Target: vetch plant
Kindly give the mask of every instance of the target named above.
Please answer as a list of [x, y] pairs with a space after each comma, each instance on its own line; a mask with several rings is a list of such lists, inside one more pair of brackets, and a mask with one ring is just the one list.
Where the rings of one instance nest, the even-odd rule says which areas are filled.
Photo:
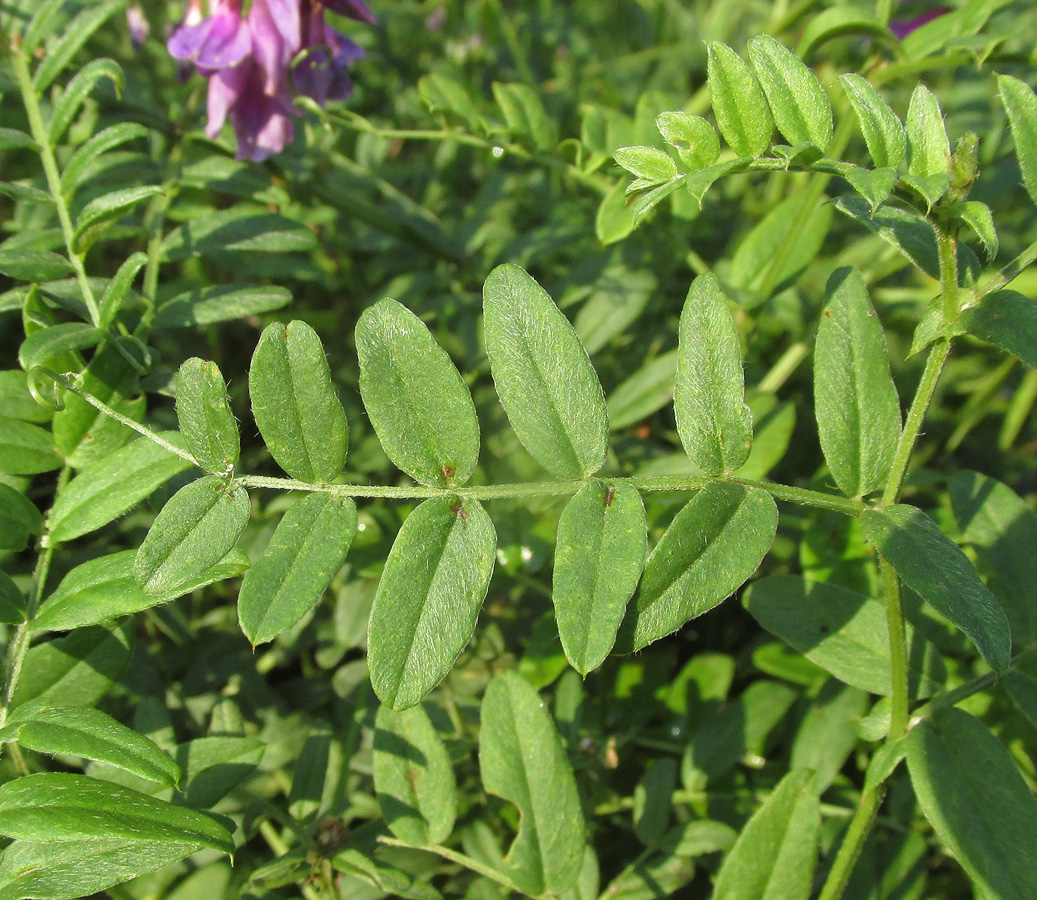
[[[1009, 3], [965, 2], [899, 39], [886, 0], [873, 11], [780, 4], [744, 45], [719, 5], [697, 62], [678, 57], [709, 89], [677, 102], [657, 88], [639, 93], [633, 117], [596, 99], [581, 106], [579, 138], [536, 74], [546, 62], [499, 4], [444, 13], [453, 28], [479, 27], [506, 48], [480, 97], [456, 62], [403, 87], [390, 67], [361, 111], [342, 108], [359, 49], [323, 20], [326, 11], [376, 25], [365, 4], [290, 0], [191, 4], [168, 49], [209, 78], [207, 140], [199, 135], [201, 92], [161, 77], [135, 91], [114, 58], [131, 37], [107, 30], [126, 4], [49, 1], [4, 9], [3, 184], [10, 233], [0, 245], [4, 336], [17, 360], [0, 373], [0, 619], [7, 637], [0, 711], [0, 898], [231, 896], [649, 898], [707, 895], [718, 900], [1037, 896], [1033, 744], [1037, 704], [1032, 415], [1037, 396], [1037, 322], [1027, 290], [1037, 254], [1037, 102]], [[596, 40], [592, 4], [522, 13], [580, 42]], [[421, 4], [401, 4], [382, 27], [424, 49], [437, 38]], [[439, 127], [380, 126], [386, 108], [400, 118], [441, 116]], [[217, 139], [226, 115], [234, 120], [239, 157]], [[463, 63], [487, 65], [473, 42], [452, 47]], [[689, 22], [661, 10], [660, 36]], [[159, 45], [140, 48], [173, 72]]]

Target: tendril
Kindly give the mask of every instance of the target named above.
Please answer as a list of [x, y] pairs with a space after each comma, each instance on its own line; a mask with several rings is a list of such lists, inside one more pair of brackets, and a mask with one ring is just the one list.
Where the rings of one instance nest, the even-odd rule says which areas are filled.
[[61, 412], [65, 407], [62, 377], [45, 366], [35, 365], [27, 373], [27, 389], [37, 404], [52, 412]]
[[[141, 376], [146, 375], [152, 368], [155, 360], [153, 351], [138, 338], [132, 335], [123, 335], [114, 342], [116, 349], [136, 372]], [[139, 356], [134, 353], [139, 351]]]

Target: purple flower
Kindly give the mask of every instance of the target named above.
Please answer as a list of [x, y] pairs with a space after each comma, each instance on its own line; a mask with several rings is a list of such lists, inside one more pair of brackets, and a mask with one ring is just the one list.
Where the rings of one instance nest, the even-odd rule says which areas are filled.
[[937, 6], [919, 14], [908, 20], [894, 20], [890, 22], [889, 28], [898, 38], [902, 39], [923, 25], [949, 12], [951, 8], [944, 6]]
[[292, 80], [299, 94], [309, 97], [322, 106], [329, 100], [343, 100], [352, 93], [352, 82], [348, 70], [350, 65], [364, 56], [364, 50], [325, 23], [322, 6], [318, 3], [310, 3], [302, 21], [301, 44], [303, 55], [292, 70]]
[[293, 139], [292, 117], [302, 114], [292, 106], [295, 95], [308, 96], [320, 104], [349, 97], [353, 89], [348, 67], [364, 55], [362, 49], [323, 21], [325, 8], [347, 17], [374, 24], [375, 18], [363, 0], [253, 0], [244, 20], [241, 15], [241, 0], [210, 0], [211, 15], [204, 18], [199, 0], [190, 0], [184, 23], [169, 39], [168, 50], [175, 58], [192, 62], [209, 80], [207, 134], [215, 138], [229, 116], [238, 139], [237, 158], [261, 161], [280, 151]]
[[150, 33], [150, 25], [140, 5], [135, 3], [127, 8], [126, 13], [127, 22], [132, 42], [134, 49], [140, 49], [147, 39]]
[[256, 61], [249, 56], [239, 65], [220, 70], [211, 77], [208, 95], [208, 122], [206, 131], [210, 138], [215, 138], [223, 126], [229, 112], [238, 141], [237, 158], [259, 162], [284, 149], [294, 136], [292, 99], [288, 94], [270, 95], [264, 91], [265, 74]]
[[190, 7], [184, 25], [173, 34], [168, 43], [168, 50], [174, 58], [193, 62], [200, 70], [217, 70], [240, 63], [250, 51], [252, 41], [251, 36], [240, 15], [240, 0], [219, 0], [215, 14], [194, 23], [201, 9], [196, 2]]

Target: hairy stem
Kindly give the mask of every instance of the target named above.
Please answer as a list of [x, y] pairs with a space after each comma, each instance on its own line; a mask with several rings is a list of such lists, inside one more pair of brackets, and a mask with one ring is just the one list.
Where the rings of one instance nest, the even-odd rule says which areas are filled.
[[863, 848], [864, 843], [873, 825], [885, 792], [885, 785], [881, 784], [862, 794], [860, 803], [851, 821], [818, 899], [819, 900], [838, 900], [843, 893]]
[[414, 845], [386, 836], [378, 837], [379, 843], [400, 848], [422, 850], [436, 854], [442, 858], [458, 864], [497, 883], [508, 890], [517, 894], [523, 893], [507, 875], [470, 857], [440, 845], [432, 845], [428, 846]]
[[62, 387], [81, 398], [104, 414], [133, 430], [172, 453], [200, 468], [203, 468], [193, 455], [162, 437], [140, 423], [120, 413], [81, 388], [68, 376], [56, 373], [44, 367], [37, 367], [39, 371], [58, 382]]
[[[235, 481], [242, 487], [279, 489], [329, 493], [337, 496], [359, 498], [420, 499], [438, 497], [458, 497], [480, 501], [539, 496], [566, 496], [575, 494], [586, 484], [586, 480], [449, 487], [362, 485], [326, 483], [314, 484], [293, 479], [261, 476], [242, 476]], [[802, 488], [734, 477], [722, 479], [705, 476], [634, 477], [603, 477], [608, 484], [625, 483], [644, 491], [686, 491], [699, 490], [712, 483], [726, 481], [764, 490], [781, 500], [856, 516], [868, 507], [861, 502]]]
[[99, 307], [89, 282], [82, 258], [73, 248], [74, 227], [69, 209], [62, 192], [60, 173], [32, 81], [27, 59], [21, 47], [20, 35], [14, 35], [10, 42], [12, 64], [33, 138], [37, 144], [49, 191], [55, 205], [69, 261], [73, 269], [92, 322], [96, 326], [100, 321]]
[[[950, 340], [945, 338], [933, 344], [923, 374], [911, 404], [894, 456], [888, 481], [878, 508], [896, 503], [899, 498], [910, 460], [950, 349]], [[899, 579], [892, 566], [883, 560], [881, 565], [887, 608], [892, 689], [889, 741], [899, 740], [907, 731], [909, 711], [905, 633]], [[842, 894], [874, 821], [885, 789], [881, 785], [862, 795], [861, 804], [843, 840], [828, 878], [818, 900], [837, 900]], [[959, 313], [958, 274], [955, 237], [953, 233], [938, 228], [943, 312], [946, 323], [955, 321]]]
[[979, 297], [1000, 290], [1017, 278], [1020, 274], [1037, 260], [1037, 241], [1029, 246], [980, 289], [976, 292]]
[[889, 735], [889, 740], [897, 740], [905, 734], [907, 729], [909, 700], [908, 689], [908, 662], [899, 579], [893, 567], [883, 559], [881, 567], [886, 603], [887, 619], [889, 635], [892, 690], [891, 699], [891, 721]]
[[[25, 621], [18, 625], [9, 644], [5, 661], [3, 690], [0, 696], [0, 728], [6, 723], [32, 636], [32, 624], [40, 605], [49, 572], [54, 550], [45, 531], [38, 541], [40, 550], [34, 571], [30, 590], [27, 598]], [[71, 469], [65, 465], [59, 474], [56, 495], [59, 495], [71, 476]]]
[[[882, 497], [881, 507], [895, 503], [899, 496], [911, 457], [950, 349], [950, 340], [945, 338], [936, 342], [930, 350], [924, 371], [911, 405], [896, 449], [889, 479]], [[960, 308], [958, 286], [958, 272], [955, 237], [941, 229], [938, 233], [943, 310], [946, 323], [957, 321]]]

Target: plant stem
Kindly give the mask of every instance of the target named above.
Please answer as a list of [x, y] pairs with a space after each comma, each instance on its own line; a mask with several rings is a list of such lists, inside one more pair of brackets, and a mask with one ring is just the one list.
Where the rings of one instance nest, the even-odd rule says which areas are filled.
[[896, 449], [889, 479], [880, 504], [882, 507], [895, 503], [901, 490], [913, 449], [921, 430], [924, 419], [949, 352], [950, 344], [949, 340], [943, 339], [933, 345], [927, 360], [923, 375], [908, 413], [901, 436]]
[[[950, 349], [950, 340], [945, 338], [936, 342], [930, 351], [922, 377], [914, 397], [896, 449], [890, 475], [881, 502], [882, 507], [895, 503], [898, 499], [912, 454]], [[946, 323], [956, 322], [960, 313], [956, 243], [954, 235], [938, 228], [938, 241], [940, 254], [940, 269], [944, 319]]]
[[49, 190], [55, 205], [69, 261], [75, 273], [86, 306], [93, 324], [97, 326], [100, 321], [99, 308], [88, 279], [82, 257], [73, 250], [74, 229], [70, 212], [62, 192], [60, 174], [32, 81], [27, 59], [22, 49], [20, 35], [14, 34], [11, 39], [9, 45], [12, 64], [33, 138], [37, 144]]
[[[800, 240], [831, 178], [828, 173], [816, 172], [805, 190], [801, 193], [802, 200], [782, 243], [773, 257], [759, 288], [759, 295], [765, 299], [769, 298], [778, 284], [793, 249]], [[846, 147], [853, 132], [855, 118], [845, 114], [841, 119], [828, 150], [831, 158], [838, 158]]]
[[1010, 283], [1037, 260], [1037, 241], [1029, 246], [980, 289], [976, 293], [978, 297], [1000, 290]]
[[809, 345], [802, 341], [797, 341], [788, 347], [777, 361], [759, 382], [756, 389], [761, 393], [774, 393], [778, 391], [809, 353]]
[[[0, 728], [6, 723], [32, 636], [32, 623], [40, 606], [54, 551], [45, 531], [38, 541], [40, 551], [36, 562], [30, 591], [26, 603], [25, 621], [18, 625], [8, 648], [5, 663], [5, 673], [3, 691], [0, 701]], [[56, 495], [59, 495], [71, 476], [71, 469], [65, 465], [59, 474]]]
[[106, 415], [138, 433], [172, 453], [200, 468], [204, 468], [190, 453], [167, 440], [140, 423], [120, 413], [79, 387], [66, 375], [61, 375], [43, 367], [37, 367], [37, 370], [58, 382], [61, 386], [80, 397], [88, 403]]
[[[1000, 679], [995, 672], [987, 672], [947, 692], [934, 697], [928, 702], [917, 709], [911, 719], [911, 726], [930, 717], [940, 709], [952, 706], [994, 685]], [[1020, 652], [1013, 657], [1009, 666], [1009, 671], [1015, 668], [1022, 660], [1037, 653], [1037, 644]]]
[[[235, 481], [245, 488], [267, 488], [329, 493], [339, 497], [409, 499], [426, 499], [436, 497], [456, 497], [480, 501], [537, 496], [565, 496], [575, 494], [586, 484], [587, 480], [449, 487], [362, 485], [328, 483], [313, 484], [293, 479], [261, 476], [242, 476]], [[765, 490], [777, 499], [856, 516], [868, 507], [862, 502], [797, 487], [734, 477], [722, 479], [705, 476], [661, 476], [655, 477], [633, 476], [601, 479], [610, 484], [627, 484], [645, 491], [687, 491], [700, 490], [710, 484], [723, 481]]]
[[433, 853], [445, 859], [458, 864], [497, 883], [508, 890], [518, 894], [523, 893], [511, 879], [503, 873], [472, 858], [440, 845], [415, 845], [386, 836], [382, 836], [378, 838], [379, 843], [400, 848], [422, 850]]
[[897, 740], [906, 733], [908, 722], [908, 665], [904, 623], [899, 579], [891, 564], [882, 559], [881, 569], [886, 599], [887, 620], [889, 635], [892, 691], [891, 698], [891, 721], [889, 735], [889, 740]]
[[885, 792], [885, 784], [880, 784], [875, 788], [862, 794], [860, 803], [851, 821], [818, 899], [819, 900], [838, 900], [843, 893], [862, 850], [865, 841], [872, 827]]
[[539, 152], [530, 152], [520, 145], [512, 142], [504, 142], [466, 132], [449, 129], [384, 129], [357, 115], [329, 113], [323, 109], [306, 104], [305, 108], [318, 114], [321, 118], [352, 129], [387, 139], [433, 141], [451, 141], [489, 151], [498, 155], [504, 154], [529, 162], [539, 163], [562, 171], [601, 194], [611, 189], [611, 181], [581, 168], [560, 158]]
[[938, 231], [938, 242], [941, 283], [942, 304], [945, 324], [951, 324], [958, 321], [960, 312], [958, 281], [957, 250], [956, 234], [941, 228]]

